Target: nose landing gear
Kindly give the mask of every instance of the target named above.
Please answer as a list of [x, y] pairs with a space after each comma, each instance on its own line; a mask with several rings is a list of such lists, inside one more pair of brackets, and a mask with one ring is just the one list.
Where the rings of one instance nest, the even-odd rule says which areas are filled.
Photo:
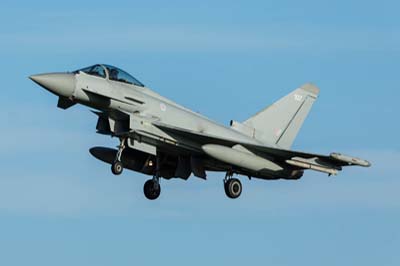
[[116, 161], [112, 164], [111, 169], [112, 173], [115, 175], [120, 175], [123, 171], [123, 166], [122, 162], [118, 161]]
[[125, 148], [125, 146], [126, 138], [121, 138], [121, 141], [119, 146], [118, 147], [118, 151], [116, 155], [116, 157], [112, 165], [111, 166], [111, 170], [114, 175], [120, 175], [123, 171], [124, 168], [122, 163], [121, 160], [122, 153]]

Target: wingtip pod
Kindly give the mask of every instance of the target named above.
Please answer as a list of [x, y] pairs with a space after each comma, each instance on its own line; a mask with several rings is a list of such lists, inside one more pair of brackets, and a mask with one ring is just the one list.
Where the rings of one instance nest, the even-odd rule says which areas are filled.
[[316, 96], [318, 96], [320, 92], [320, 89], [315, 85], [311, 83], [307, 83], [303, 85], [302, 84], [301, 89], [312, 94]]
[[351, 165], [356, 165], [364, 167], [370, 167], [371, 165], [371, 163], [369, 161], [353, 157], [345, 155], [338, 153], [332, 153], [331, 152], [330, 157], [336, 160], [341, 161], [347, 163]]

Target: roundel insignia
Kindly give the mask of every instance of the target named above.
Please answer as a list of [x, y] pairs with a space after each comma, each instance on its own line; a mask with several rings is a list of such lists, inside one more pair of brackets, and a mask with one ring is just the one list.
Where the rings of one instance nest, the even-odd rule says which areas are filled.
[[283, 132], [282, 129], [276, 129], [275, 132], [276, 137], [280, 137]]
[[160, 103], [160, 110], [164, 112], [165, 112], [167, 108], [165, 104], [164, 103]]

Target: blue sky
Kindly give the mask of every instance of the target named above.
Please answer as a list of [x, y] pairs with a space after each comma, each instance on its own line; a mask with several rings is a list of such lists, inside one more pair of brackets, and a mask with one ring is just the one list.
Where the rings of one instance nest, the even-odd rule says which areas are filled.
[[[398, 1], [284, 1], [100, 1], [93, 2], [81, 1], [1, 1], [0, 6], [0, 75], [2, 79], [0, 159], [0, 265], [159, 265], [163, 263], [167, 265], [247, 265], [256, 263], [264, 265], [381, 265], [400, 265], [400, 189], [399, 170], [400, 152], [398, 115], [399, 90], [400, 26]], [[117, 140], [95, 134], [96, 119], [86, 108], [77, 106], [65, 111], [56, 108], [56, 98], [26, 79], [30, 74], [77, 69], [98, 62], [109, 63], [125, 69], [145, 84], [167, 97], [225, 124], [231, 119], [243, 120], [305, 82], [315, 82], [321, 89], [321, 94], [295, 143], [295, 149], [324, 153], [339, 151], [369, 159], [374, 164], [371, 169], [351, 168], [334, 177], [309, 172], [299, 181], [266, 181], [242, 179], [244, 190], [241, 198], [234, 201], [226, 199], [222, 186], [222, 175], [211, 173], [207, 182], [198, 179], [162, 181], [163, 191], [159, 201], [151, 202], [144, 199], [142, 188], [147, 176], [127, 171], [119, 178], [112, 175], [108, 166], [91, 157], [87, 150], [95, 145], [116, 146]]]

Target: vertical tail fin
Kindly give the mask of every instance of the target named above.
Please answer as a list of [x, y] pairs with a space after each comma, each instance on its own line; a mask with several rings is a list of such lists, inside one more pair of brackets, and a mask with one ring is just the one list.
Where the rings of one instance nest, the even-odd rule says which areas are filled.
[[304, 85], [258, 113], [244, 122], [242, 123], [245, 125], [255, 129], [255, 138], [266, 143], [272, 143], [284, 148], [290, 148], [292, 145], [302, 125], [319, 93], [319, 89], [312, 84], [306, 84]]

